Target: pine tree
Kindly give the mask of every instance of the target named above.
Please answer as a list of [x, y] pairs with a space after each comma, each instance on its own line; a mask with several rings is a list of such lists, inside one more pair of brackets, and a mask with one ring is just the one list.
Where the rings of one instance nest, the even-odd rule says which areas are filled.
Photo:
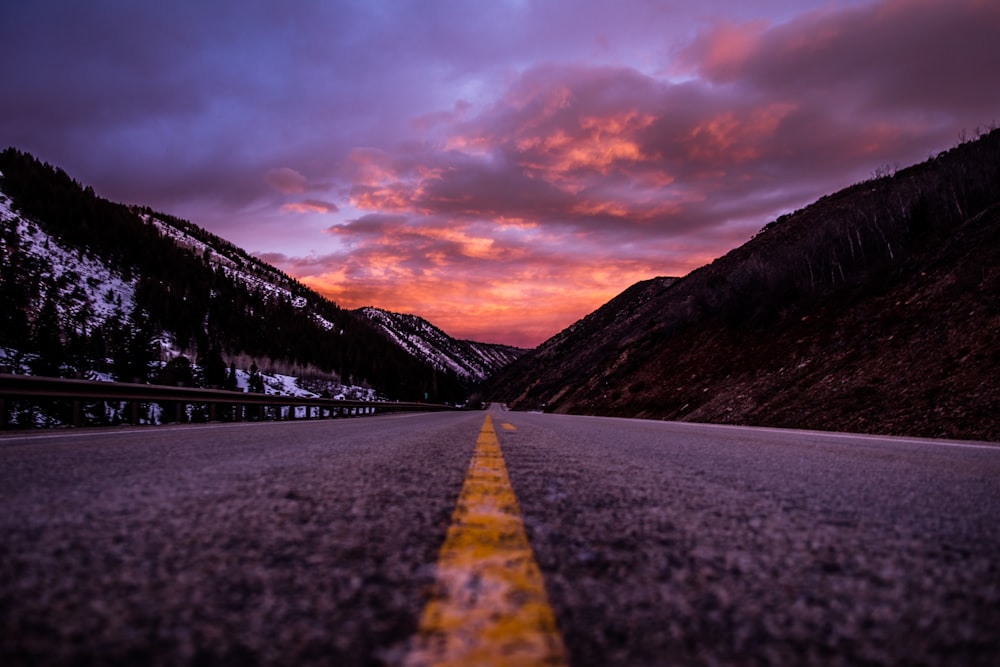
[[205, 356], [201, 361], [201, 365], [204, 373], [204, 385], [211, 388], [221, 388], [227, 383], [226, 370], [226, 366], [218, 345], [212, 345]]
[[62, 365], [65, 361], [65, 351], [56, 303], [50, 290], [44, 297], [41, 308], [34, 322], [33, 333], [34, 350], [39, 356], [31, 362], [32, 373], [38, 375], [59, 377]]
[[235, 362], [231, 362], [225, 384], [225, 389], [232, 391], [236, 391], [238, 387], [236, 373]]
[[129, 333], [126, 341], [116, 358], [116, 373], [120, 381], [144, 383], [148, 382], [150, 365], [155, 359], [154, 332], [150, 314], [144, 309], [138, 306], [132, 310], [129, 320]]
[[251, 393], [258, 393], [262, 394], [265, 393], [263, 378], [256, 364], [252, 362], [250, 369], [248, 384], [248, 391]]

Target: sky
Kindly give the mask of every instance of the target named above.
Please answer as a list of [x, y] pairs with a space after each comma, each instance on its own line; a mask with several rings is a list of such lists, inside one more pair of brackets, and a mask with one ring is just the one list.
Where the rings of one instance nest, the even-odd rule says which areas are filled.
[[532, 347], [639, 281], [657, 276], [682, 276], [745, 242], [770, 220], [881, 171], [919, 162], [997, 123], [1000, 111], [1000, 5], [996, 0], [697, 0], [473, 0], [243, 1], [36, 0], [0, 3], [0, 148], [12, 145], [56, 166], [112, 201], [143, 205], [190, 220], [266, 260], [348, 309], [369, 305], [423, 316], [455, 337]]

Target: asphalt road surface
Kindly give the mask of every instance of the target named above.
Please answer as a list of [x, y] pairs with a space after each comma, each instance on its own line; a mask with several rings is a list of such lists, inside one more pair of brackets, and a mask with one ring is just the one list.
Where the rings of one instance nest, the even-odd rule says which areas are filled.
[[[1000, 446], [993, 445], [504, 412], [494, 410], [491, 419], [570, 665], [850, 665], [863, 664], [1000, 665]], [[485, 414], [472, 412], [318, 421], [0, 434], [0, 661], [1, 665], [313, 665], [403, 664], [435, 580], [436, 564]]]

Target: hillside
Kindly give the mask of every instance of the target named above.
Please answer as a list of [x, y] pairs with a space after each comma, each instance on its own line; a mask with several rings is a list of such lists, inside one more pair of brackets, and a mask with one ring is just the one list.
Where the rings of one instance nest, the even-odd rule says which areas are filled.
[[568, 328], [500, 373], [489, 384], [486, 395], [521, 409], [772, 426], [1000, 440], [1000, 227], [1000, 131], [995, 131], [914, 166], [846, 189], [771, 223], [744, 245], [677, 281], [658, 279], [637, 284], [593, 314]]
[[[6, 371], [217, 387], [245, 384], [252, 368], [270, 374], [274, 390], [292, 386], [286, 377], [298, 378], [303, 392], [307, 386], [332, 394], [375, 391], [389, 399], [464, 402], [469, 378], [401, 347], [366, 316], [343, 309], [273, 267], [192, 223], [142, 207], [130, 207], [103, 200], [61, 171], [12, 148], [0, 153], [0, 366]], [[461, 361], [470, 367], [480, 363], [481, 353], [468, 345], [471, 360]]]
[[474, 384], [483, 381], [524, 354], [526, 350], [510, 346], [455, 339], [426, 320], [414, 315], [397, 313], [373, 307], [367, 307], [354, 311], [376, 324], [394, 342], [413, 356], [422, 359], [435, 368], [444, 372], [454, 374], [464, 382]]

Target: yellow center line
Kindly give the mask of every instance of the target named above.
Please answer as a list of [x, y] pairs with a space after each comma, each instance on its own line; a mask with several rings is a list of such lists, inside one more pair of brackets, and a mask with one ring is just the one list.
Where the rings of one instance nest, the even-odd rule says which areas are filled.
[[423, 611], [418, 630], [404, 663], [408, 666], [443, 665], [521, 666], [566, 664], [565, 649], [546, 596], [542, 576], [527, 540], [519, 507], [510, 482], [491, 418], [486, 415], [437, 565], [437, 580], [434, 592]]

